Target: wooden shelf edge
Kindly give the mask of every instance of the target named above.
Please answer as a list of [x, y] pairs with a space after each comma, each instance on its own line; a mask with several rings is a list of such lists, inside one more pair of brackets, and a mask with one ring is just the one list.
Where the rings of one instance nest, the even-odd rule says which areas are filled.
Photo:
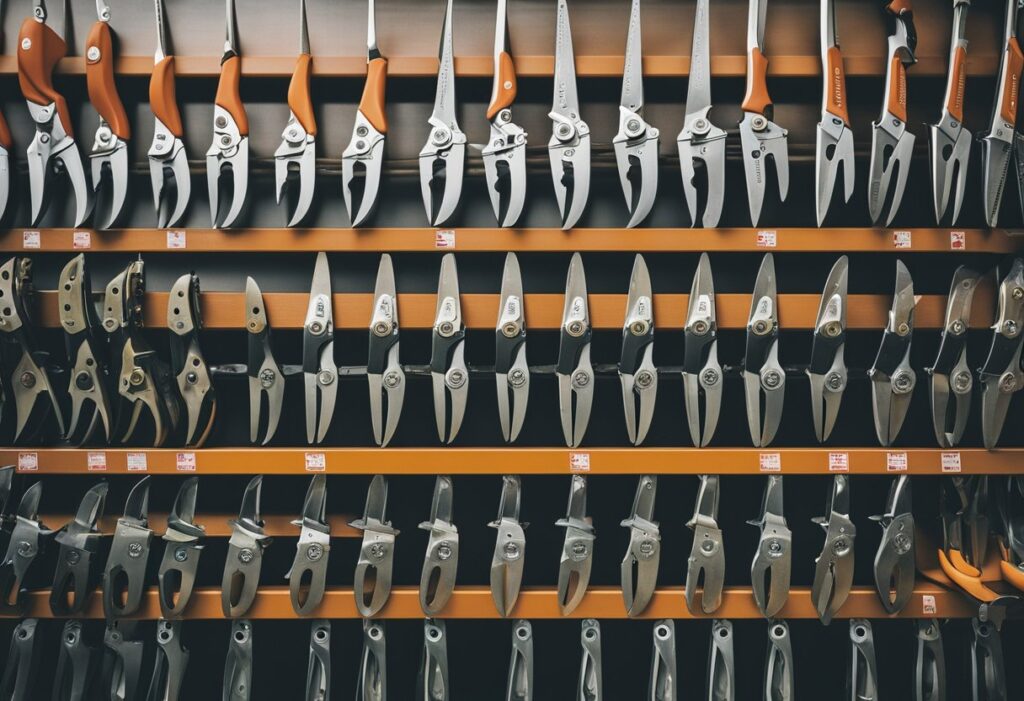
[[[306, 475], [309, 456], [323, 457], [326, 473], [341, 475], [392, 475], [459, 474], [471, 475], [534, 474], [564, 475], [580, 471], [596, 475], [629, 474], [762, 474], [805, 475], [834, 473], [830, 466], [846, 463], [849, 474], [935, 476], [953, 473], [999, 475], [1024, 473], [1024, 448], [989, 450], [977, 448], [946, 450], [927, 448], [895, 449], [869, 448], [789, 448], [767, 449], [743, 448], [583, 448], [575, 450], [560, 448], [339, 448], [319, 447], [315, 448], [218, 448], [194, 450], [194, 471], [183, 473], [178, 470], [180, 451], [173, 449], [106, 449], [34, 448], [0, 450], [0, 464], [16, 465], [20, 473], [39, 475], [61, 474], [197, 474], [201, 475], [250, 474]], [[90, 470], [90, 465], [105, 464], [105, 471]], [[134, 469], [128, 469], [129, 455]]]
[[965, 252], [980, 253], [1013, 253], [1024, 248], [1024, 237], [1004, 229], [913, 228], [909, 229], [842, 228], [728, 228], [706, 229], [672, 228], [581, 228], [566, 232], [556, 228], [501, 229], [497, 228], [450, 228], [455, 245], [439, 249], [436, 228], [319, 228], [307, 229], [259, 228], [224, 230], [200, 228], [175, 230], [169, 240], [168, 230], [140, 228], [99, 231], [63, 228], [39, 229], [9, 228], [0, 233], [0, 251], [9, 253], [68, 252], [194, 253], [199, 252], [308, 252], [327, 251], [371, 253], [388, 252], [604, 252], [757, 252], [852, 253], [859, 252], [920, 253]]
[[[976, 615], [976, 608], [965, 596], [926, 582], [918, 584], [907, 606], [897, 615], [886, 613], [873, 587], [855, 587], [836, 618], [887, 618], [966, 618]], [[548, 619], [570, 618], [627, 619], [620, 589], [610, 587], [592, 587], [574, 612], [565, 618], [559, 613], [557, 592], [553, 588], [524, 589], [509, 618]], [[687, 610], [682, 586], [656, 590], [649, 606], [638, 619], [696, 619], [705, 618], [762, 619], [749, 587], [726, 587], [720, 609], [709, 615], [694, 615]], [[439, 619], [498, 619], [489, 589], [484, 587], [458, 587]], [[245, 617], [249, 619], [296, 619], [286, 586], [261, 587], [252, 607]], [[309, 618], [359, 619], [352, 588], [328, 588], [321, 606], [310, 614]], [[377, 619], [424, 619], [416, 587], [396, 587]], [[190, 619], [223, 619], [220, 590], [216, 588], [197, 589], [184, 617]], [[779, 619], [817, 619], [809, 588], [793, 588]], [[49, 590], [30, 593], [26, 617], [54, 618], [49, 608]], [[133, 618], [154, 619], [160, 616], [156, 589], [150, 588], [140, 612]], [[95, 592], [83, 617], [103, 618], [102, 602]]]
[[[265, 534], [272, 537], [299, 538], [299, 527], [291, 523], [299, 515], [262, 514]], [[228, 521], [237, 517], [233, 514], [197, 514], [194, 522], [205, 529], [207, 538], [231, 537], [231, 528]], [[351, 515], [340, 514], [327, 516], [332, 538], [362, 538], [362, 532], [347, 525], [356, 517]], [[167, 513], [149, 513], [148, 518], [148, 525], [154, 532], [155, 538], [159, 539], [167, 529]], [[73, 514], [44, 514], [39, 516], [39, 521], [53, 530], [72, 520]], [[104, 514], [97, 524], [98, 531], [105, 536], [113, 536], [119, 514]]]

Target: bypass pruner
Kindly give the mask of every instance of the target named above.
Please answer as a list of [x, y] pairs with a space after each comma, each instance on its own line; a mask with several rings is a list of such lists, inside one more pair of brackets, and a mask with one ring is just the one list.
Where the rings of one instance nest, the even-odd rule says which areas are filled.
[[374, 308], [370, 323], [367, 375], [371, 421], [375, 441], [380, 447], [388, 446], [398, 425], [402, 410], [406, 384], [404, 371], [399, 361], [399, 323], [394, 274], [390, 255], [385, 253], [381, 256], [374, 292]]
[[316, 145], [317, 127], [310, 88], [312, 62], [307, 23], [306, 0], [299, 0], [299, 56], [288, 89], [289, 118], [282, 135], [282, 142], [275, 152], [275, 180], [277, 204], [285, 202], [287, 227], [294, 227], [301, 223], [308, 213], [314, 197], [316, 174]]
[[554, 82], [554, 94], [552, 106], [549, 116], [553, 121], [552, 134], [548, 144], [548, 150], [555, 193], [560, 212], [563, 230], [572, 229], [584, 212], [589, 196], [591, 168], [591, 142], [589, 125], [582, 119], [578, 98], [574, 56], [567, 0], [558, 0], [557, 8]]
[[354, 592], [357, 609], [362, 616], [368, 618], [378, 613], [391, 595], [395, 542], [398, 532], [386, 519], [387, 483], [383, 475], [375, 475], [368, 488], [363, 517], [352, 522], [350, 526], [363, 532], [362, 542], [354, 577]]
[[490, 570], [490, 586], [492, 598], [500, 616], [505, 617], [510, 615], [519, 596], [525, 560], [525, 527], [529, 525], [520, 523], [521, 489], [520, 477], [507, 475], [503, 479], [498, 518], [488, 525], [497, 530], [496, 539]]
[[292, 565], [285, 577], [289, 580], [290, 599], [294, 611], [300, 616], [308, 615], [320, 605], [325, 591], [328, 560], [330, 552], [330, 527], [326, 517], [326, 475], [318, 474], [313, 476], [305, 496], [300, 518], [291, 523], [301, 528]]
[[618, 371], [622, 392], [626, 427], [629, 440], [634, 445], [640, 445], [646, 437], [654, 414], [658, 384], [658, 373], [653, 361], [654, 339], [654, 321], [653, 298], [650, 276], [644, 258], [638, 254], [635, 258], [630, 282], [622, 334], [621, 356]]
[[586, 502], [587, 490], [586, 478], [581, 475], [573, 475], [571, 479], [570, 492], [566, 516], [556, 521], [555, 525], [566, 529], [560, 561], [557, 592], [560, 612], [564, 616], [568, 615], [577, 608], [586, 593], [589, 584], [593, 562], [595, 535], [591, 519], [587, 514]]
[[684, 330], [685, 344], [683, 371], [682, 375], [687, 419], [690, 435], [694, 446], [703, 447], [709, 444], [717, 426], [721, 405], [723, 372], [717, 356], [717, 327], [713, 279], [709, 259], [706, 253], [702, 253], [690, 290], [686, 323]]
[[[326, 254], [320, 251], [316, 260], [303, 332], [303, 373], [305, 397], [305, 421], [307, 442], [312, 445], [322, 443], [326, 436], [334, 414], [337, 399], [339, 379], [334, 357], [333, 299], [331, 289], [331, 277]], [[283, 376], [278, 379], [283, 383]]]
[[559, 411], [564, 439], [568, 447], [577, 448], [584, 438], [589, 421], [593, 399], [595, 378], [590, 359], [591, 328], [585, 275], [581, 257], [578, 253], [574, 253], [570, 263], [565, 293], [556, 373], [559, 393]]
[[843, 61], [836, 31], [835, 0], [820, 0], [821, 46], [824, 84], [822, 111], [816, 134], [816, 164], [815, 179], [817, 195], [816, 204], [817, 223], [819, 227], [824, 223], [832, 202], [834, 190], [841, 168], [844, 188], [842, 201], [849, 202], [854, 188], [854, 146], [849, 115]]
[[786, 374], [778, 359], [778, 343], [779, 329], [775, 269], [772, 253], [767, 253], [762, 261], [754, 288], [746, 335], [746, 346], [743, 375], [745, 390], [747, 417], [751, 439], [755, 447], [766, 447], [772, 442], [781, 422], [786, 380]]
[[1009, 272], [999, 285], [997, 314], [992, 329], [992, 338], [987, 357], [979, 372], [979, 379], [982, 385], [982, 429], [984, 446], [989, 450], [995, 447], [1002, 432], [1012, 396], [1024, 386], [1024, 372], [1021, 368], [1021, 354], [1024, 325], [1024, 259], [1015, 259]]
[[199, 447], [204, 443], [212, 428], [216, 414], [217, 401], [208, 365], [201, 351], [198, 338], [202, 323], [199, 299], [200, 285], [198, 274], [190, 273], [180, 277], [171, 288], [168, 298], [167, 325], [170, 331], [169, 340], [171, 371], [175, 378], [185, 414], [186, 424], [185, 445]]
[[421, 608], [426, 616], [438, 615], [446, 606], [454, 590], [459, 556], [459, 533], [453, 522], [453, 484], [451, 478], [446, 476], [437, 476], [431, 506], [430, 520], [419, 524], [419, 528], [428, 531], [429, 535], [419, 587], [419, 596]]
[[200, 556], [204, 547], [205, 531], [204, 527], [194, 522], [198, 487], [198, 477], [191, 477], [180, 486], [167, 521], [167, 529], [161, 538], [166, 542], [158, 573], [158, 585], [161, 614], [165, 619], [176, 618], [182, 615], [189, 603], [194, 589]]
[[774, 619], [787, 602], [790, 590], [792, 562], [792, 534], [785, 520], [784, 510], [783, 476], [769, 475], [766, 482], [759, 519], [748, 523], [761, 529], [758, 545], [751, 567], [751, 580], [754, 598], [761, 613], [768, 619]]
[[816, 437], [820, 443], [824, 443], [833, 431], [847, 383], [847, 369], [844, 356], [847, 325], [847, 293], [849, 268], [848, 259], [844, 254], [834, 265], [829, 275], [822, 293], [814, 330], [810, 364], [806, 370], [811, 394], [812, 415]]
[[[719, 502], [719, 477], [715, 475], [702, 475], [693, 516], [685, 525], [695, 533], [688, 561], [685, 589], [685, 598], [688, 610], [692, 613], [710, 614], [717, 610], [721, 604], [725, 573], [725, 557], [722, 531], [717, 522]], [[699, 603], [697, 596], [699, 588], [700, 594]]]
[[916, 305], [912, 281], [909, 272], [903, 263], [897, 259], [896, 286], [893, 301], [881, 344], [872, 367], [868, 372], [872, 387], [873, 411], [876, 433], [881, 446], [890, 446], [896, 439], [906, 418], [916, 381], [916, 374], [910, 364], [910, 353], [914, 324], [914, 309]]
[[[17, 509], [12, 515], [8, 516], [5, 510], [14, 471], [14, 466], [0, 468], [0, 525], [4, 526], [0, 534], [0, 543], [4, 543], [5, 551], [0, 564], [0, 612], [7, 614], [23, 615], [27, 605], [25, 581], [32, 564], [44, 550], [54, 533], [41, 522], [38, 514], [43, 488], [42, 482], [36, 482], [23, 493]], [[9, 531], [4, 521], [13, 522]]]
[[871, 518], [883, 527], [883, 534], [874, 561], [874, 575], [877, 589], [882, 603], [888, 613], [897, 613], [905, 607], [913, 593], [916, 575], [914, 518], [912, 512], [912, 496], [910, 478], [904, 475], [895, 479], [891, 486], [884, 513]]
[[464, 418], [469, 388], [469, 374], [464, 355], [466, 327], [462, 316], [456, 262], [453, 254], [446, 254], [442, 259], [438, 287], [430, 364], [435, 418], [438, 435], [442, 443], [450, 444], [455, 440]]
[[[271, 328], [260, 288], [252, 277], [247, 277], [245, 294], [246, 306], [247, 373], [249, 397], [250, 442], [266, 445], [272, 440], [277, 430], [282, 412], [285, 388], [285, 378], [274, 356], [271, 340]], [[260, 441], [261, 429], [264, 437]]]
[[815, 574], [812, 587], [812, 600], [819, 617], [827, 626], [845, 602], [851, 590], [854, 568], [854, 542], [856, 530], [850, 516], [850, 498], [848, 477], [835, 474], [832, 488], [829, 495], [825, 516], [813, 520], [825, 530], [825, 541], [821, 552], [815, 561]]
[[74, 616], [84, 611], [94, 584], [93, 558], [99, 553], [101, 535], [97, 528], [97, 523], [103, 512], [108, 486], [106, 482], [100, 482], [89, 489], [82, 498], [75, 515], [55, 536], [55, 542], [60, 546], [50, 597], [50, 607], [53, 613], [59, 616]]
[[[944, 99], [942, 103], [942, 113], [937, 123], [929, 125], [929, 160], [931, 175], [934, 210], [937, 224], [944, 221], [948, 211], [950, 224], [954, 226], [959, 216], [965, 188], [972, 140], [970, 132], [964, 127], [964, 101], [967, 52], [966, 23], [971, 0], [953, 0], [953, 25]], [[950, 212], [950, 199], [951, 193], [953, 202]]]
[[238, 517], [229, 521], [231, 532], [222, 580], [221, 595], [222, 610], [226, 618], [238, 618], [246, 615], [254, 600], [258, 590], [263, 551], [271, 544], [272, 538], [265, 534], [263, 521], [260, 515], [260, 499], [263, 475], [256, 475], [248, 484], [244, 492]]
[[530, 372], [526, 356], [526, 326], [522, 282], [518, 259], [514, 253], [509, 252], [506, 257], [502, 279], [499, 313], [495, 335], [495, 376], [499, 419], [504, 439], [509, 443], [514, 442], [522, 428], [529, 398]]
[[148, 522], [150, 478], [146, 476], [136, 483], [128, 495], [123, 516], [117, 520], [103, 577], [103, 608], [108, 623], [132, 615], [139, 609], [145, 589], [146, 572], [153, 534]]
[[628, 550], [620, 565], [621, 583], [625, 607], [628, 616], [633, 617], [640, 615], [646, 608], [654, 592], [660, 559], [660, 533], [659, 524], [653, 520], [657, 483], [657, 476], [642, 476], [639, 481], [630, 516], [619, 524], [630, 529], [630, 541]]

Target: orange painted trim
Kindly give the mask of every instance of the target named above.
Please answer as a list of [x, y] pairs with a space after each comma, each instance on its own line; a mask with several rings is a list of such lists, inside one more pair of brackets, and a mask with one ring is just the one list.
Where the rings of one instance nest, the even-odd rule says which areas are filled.
[[890, 70], [892, 76], [887, 100], [887, 111], [903, 122], [907, 123], [907, 91], [906, 68], [899, 56], [894, 56], [891, 63]]
[[370, 61], [367, 67], [367, 73], [363, 92], [359, 106], [359, 110], [375, 129], [382, 134], [387, 134], [386, 101], [386, 83], [388, 71], [388, 60], [383, 58], [377, 58]]
[[307, 134], [315, 137], [317, 133], [317, 126], [315, 117], [310, 85], [312, 69], [312, 57], [308, 54], [301, 54], [298, 59], [289, 86], [287, 98], [289, 108]]
[[827, 58], [826, 94], [825, 98], [826, 110], [843, 121], [846, 125], [850, 124], [848, 109], [843, 59], [839, 47], [833, 46], [828, 49], [826, 54]]
[[950, 81], [953, 88], [950, 93], [946, 108], [950, 115], [959, 122], [963, 122], [963, 115], [965, 94], [966, 74], [965, 65], [967, 57], [966, 50], [958, 47], [953, 54], [952, 63], [949, 69]]
[[[909, 603], [901, 613], [891, 616], [885, 612], [874, 589], [869, 587], [855, 587], [836, 618], [918, 618], [923, 607], [922, 596], [935, 597], [936, 610], [929, 618], [969, 618], [976, 613], [970, 602], [961, 595], [927, 583], [919, 583]], [[626, 618], [621, 591], [610, 587], [591, 587], [576, 610], [566, 618], [560, 615], [555, 588], [527, 588], [522, 591], [510, 617], [534, 619], [622, 619]], [[693, 619], [718, 617], [732, 619], [762, 619], [749, 587], [728, 587], [724, 592], [721, 606], [713, 615], [693, 615], [686, 609], [683, 587], [667, 587], [656, 591], [648, 607], [639, 619]], [[457, 587], [440, 618], [453, 619], [489, 619], [498, 618], [489, 589], [485, 587]], [[246, 619], [296, 619], [286, 586], [262, 586]], [[401, 586], [394, 588], [388, 601], [376, 619], [423, 619], [417, 587]], [[360, 619], [351, 588], [330, 587], [325, 593], [323, 603], [309, 616], [339, 619]], [[219, 588], [206, 587], [195, 590], [184, 617], [191, 619], [223, 619]], [[813, 605], [809, 587], [791, 589], [788, 601], [778, 617], [787, 619], [817, 619], [817, 614]], [[49, 604], [49, 590], [40, 590], [29, 594], [27, 616], [52, 619]], [[151, 619], [159, 617], [158, 592], [152, 587], [146, 591], [142, 608], [134, 618]], [[82, 617], [103, 618], [101, 597], [96, 592]]]
[[1003, 580], [1018, 590], [1024, 592], [1024, 572], [1014, 566], [1006, 560], [1000, 560], [1000, 569]]
[[501, 110], [511, 107], [516, 97], [517, 91], [517, 83], [515, 66], [511, 55], [507, 52], [501, 52], [499, 56], [495, 71], [491, 101], [488, 107], [486, 115], [488, 121], [493, 121]]
[[249, 132], [249, 125], [246, 111], [241, 99], [240, 92], [241, 62], [239, 57], [231, 57], [226, 60], [221, 67], [220, 79], [215, 99], [215, 104], [226, 110], [235, 121], [242, 136], [247, 136]]
[[[87, 88], [91, 104], [118, 138], [124, 141], [130, 140], [131, 130], [125, 109], [118, 93], [114, 77], [114, 44], [112, 32], [108, 23], [98, 21], [93, 24], [86, 41], [86, 68]], [[99, 51], [96, 60], [91, 60], [87, 55], [93, 51]]]
[[175, 137], [182, 138], [184, 134], [182, 120], [176, 98], [175, 67], [175, 56], [167, 56], [153, 67], [149, 90], [149, 96], [151, 109], [155, 117], [160, 120]]
[[[300, 527], [290, 523], [299, 517], [298, 512], [294, 515], [262, 514], [265, 534], [275, 537], [298, 537]], [[228, 520], [237, 518], [237, 514], [196, 514], [195, 523], [205, 528], [207, 538], [215, 538], [230, 537], [232, 532]], [[354, 515], [328, 515], [332, 538], [362, 538], [362, 532], [349, 526], [349, 522], [355, 519]], [[148, 526], [155, 532], [157, 539], [167, 531], [167, 513], [149, 513], [148, 518]], [[113, 535], [119, 515], [115, 513], [102, 516], [97, 525], [99, 532], [107, 537]], [[54, 529], [59, 528], [74, 518], [71, 514], [40, 515], [39, 520], [48, 527]]]
[[[433, 446], [414, 448], [326, 447], [304, 448], [211, 448], [195, 450], [197, 475], [226, 475], [274, 474], [307, 477], [306, 455], [324, 456], [326, 474], [348, 475], [459, 474], [569, 474], [572, 456], [581, 452], [589, 455], [591, 475], [677, 474], [681, 475], [714, 474], [761, 475], [761, 455], [779, 456], [781, 475], [829, 475], [830, 453], [845, 453], [851, 475], [889, 475], [887, 454], [905, 455], [910, 476], [943, 476], [942, 450], [931, 448], [889, 450], [878, 448], [784, 448], [763, 450], [751, 448], [582, 448], [574, 451], [564, 448], [466, 448]], [[82, 449], [60, 448], [0, 449], [0, 464], [20, 465], [24, 455], [32, 455], [39, 467], [25, 475], [89, 474], [88, 453], [104, 452], [108, 475], [139, 474], [127, 470], [127, 453], [145, 455], [148, 474], [181, 474], [177, 469], [177, 449], [103, 448]], [[987, 450], [974, 448], [958, 450], [963, 474], [1021, 474], [1024, 449]]]
[[767, 86], [768, 60], [756, 46], [751, 52], [749, 59], [747, 75], [746, 92], [741, 108], [746, 112], [755, 113], [764, 115], [772, 103]]
[[1017, 112], [1021, 75], [1024, 65], [1024, 55], [1015, 36], [1009, 40], [1005, 51], [1007, 64], [1006, 74], [1002, 88], [1003, 93], [1002, 108], [1000, 114], [1003, 121], [1010, 125], [1015, 125]]

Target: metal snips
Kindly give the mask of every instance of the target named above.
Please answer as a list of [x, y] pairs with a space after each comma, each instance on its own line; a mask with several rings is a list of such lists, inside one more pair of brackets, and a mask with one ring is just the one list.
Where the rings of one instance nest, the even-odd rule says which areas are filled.
[[492, 557], [490, 572], [490, 587], [492, 598], [500, 616], [505, 617], [509, 616], [514, 608], [520, 592], [525, 559], [525, 528], [527, 524], [520, 523], [521, 491], [521, 482], [518, 476], [504, 475], [497, 519], [487, 525], [497, 530], [494, 551]]
[[717, 522], [719, 502], [719, 475], [700, 475], [700, 484], [693, 515], [685, 525], [693, 531], [693, 541], [688, 560], [685, 590], [685, 598], [688, 610], [692, 613], [712, 614], [721, 604], [725, 575], [725, 557], [723, 533]]
[[304, 499], [301, 516], [291, 524], [301, 528], [292, 565], [287, 574], [291, 604], [296, 614], [300, 616], [310, 615], [321, 604], [326, 587], [326, 577], [331, 545], [330, 525], [326, 516], [326, 474], [317, 474], [312, 477]]
[[628, 549], [620, 565], [621, 584], [627, 616], [634, 617], [640, 615], [646, 608], [654, 592], [657, 582], [657, 577], [660, 558], [660, 531], [659, 524], [653, 520], [658, 476], [646, 475], [640, 478], [629, 517], [621, 522], [620, 526], [630, 528], [630, 541]]
[[381, 475], [375, 475], [371, 481], [367, 493], [363, 517], [350, 523], [351, 527], [364, 532], [354, 578], [354, 592], [357, 610], [364, 617], [371, 617], [381, 610], [391, 594], [395, 544], [396, 537], [399, 533], [386, 518], [387, 492], [387, 480]]
[[[282, 413], [285, 388], [285, 377], [275, 358], [271, 341], [271, 328], [260, 288], [252, 277], [247, 277], [245, 294], [246, 314], [247, 375], [249, 398], [250, 442], [265, 445], [269, 444], [276, 433]], [[261, 441], [261, 428], [263, 436]]]
[[164, 550], [158, 572], [158, 585], [161, 614], [164, 619], [179, 618], [190, 602], [196, 579], [200, 557], [204, 548], [205, 528], [195, 522], [195, 517], [198, 488], [198, 477], [190, 477], [180, 486], [167, 520], [167, 528], [162, 538], [165, 542]]
[[555, 522], [556, 526], [565, 528], [565, 533], [559, 567], [557, 590], [560, 613], [564, 616], [568, 615], [577, 608], [586, 593], [589, 584], [593, 562], [594, 543], [596, 538], [591, 518], [587, 514], [587, 486], [586, 477], [574, 474], [571, 478], [569, 499], [565, 517]]
[[714, 283], [709, 259], [706, 253], [702, 253], [693, 279], [689, 296], [684, 336], [685, 340], [684, 363], [682, 375], [686, 413], [690, 436], [694, 446], [703, 447], [709, 444], [716, 430], [721, 407], [723, 374], [717, 353], [717, 326]]
[[579, 104], [572, 37], [567, 0], [558, 0], [557, 5], [553, 106], [548, 115], [553, 122], [552, 134], [548, 144], [548, 151], [554, 188], [563, 230], [572, 229], [583, 214], [589, 197], [591, 169], [591, 143], [589, 126], [582, 118]]
[[430, 366], [435, 419], [439, 440], [448, 445], [455, 440], [464, 418], [469, 389], [469, 373], [465, 358], [465, 346], [466, 326], [462, 316], [456, 260], [453, 254], [444, 254], [441, 264], [432, 337]]
[[915, 557], [915, 535], [910, 476], [903, 475], [894, 479], [890, 488], [884, 513], [871, 518], [881, 525], [883, 533], [874, 561], [874, 575], [877, 589], [882, 603], [887, 612], [891, 614], [901, 611], [907, 604], [913, 592], [916, 572]]
[[250, 480], [245, 489], [237, 519], [228, 520], [231, 532], [222, 580], [221, 595], [222, 611], [226, 618], [239, 618], [246, 614], [254, 601], [258, 590], [263, 551], [272, 543], [272, 538], [265, 533], [263, 521], [260, 514], [260, 500], [263, 476], [258, 474]]
[[140, 608], [145, 588], [146, 573], [153, 532], [148, 523], [150, 476], [138, 480], [127, 497], [124, 514], [117, 520], [103, 576], [103, 609], [108, 623], [134, 614]]
[[1024, 259], [1015, 259], [1009, 272], [999, 285], [997, 314], [992, 329], [992, 341], [985, 361], [979, 372], [979, 378], [982, 385], [982, 428], [984, 445], [988, 450], [995, 447], [1002, 432], [1012, 396], [1024, 386], [1024, 372], [1021, 368], [1022, 330], [1024, 330]]
[[563, 435], [567, 446], [573, 448], [578, 447], [585, 435], [589, 421], [593, 401], [595, 376], [590, 357], [592, 330], [590, 322], [585, 274], [580, 253], [574, 253], [570, 263], [565, 293], [556, 372], [559, 392], [559, 411]]
[[895, 293], [880, 347], [868, 375], [871, 381], [873, 414], [877, 438], [882, 446], [890, 446], [896, 439], [906, 418], [916, 381], [916, 374], [910, 364], [910, 353], [914, 324], [914, 310], [916, 303], [911, 276], [905, 265], [897, 259]]
[[754, 287], [749, 318], [746, 330], [746, 343], [743, 376], [745, 390], [747, 421], [752, 442], [755, 447], [766, 447], [772, 442], [781, 422], [786, 381], [786, 374], [778, 359], [778, 345], [779, 327], [776, 291], [776, 277], [773, 256], [769, 252], [763, 258]]
[[44, 550], [54, 533], [41, 522], [38, 515], [43, 489], [42, 482], [37, 482], [24, 491], [17, 508], [13, 514], [8, 515], [5, 510], [7, 499], [10, 493], [10, 484], [15, 467], [9, 466], [0, 468], [0, 525], [4, 526], [0, 534], [0, 543], [5, 549], [0, 565], [0, 612], [7, 614], [24, 615], [27, 604], [25, 581], [32, 564]]
[[459, 533], [453, 521], [453, 484], [451, 478], [446, 476], [438, 476], [435, 481], [429, 520], [419, 524], [419, 528], [428, 531], [429, 535], [419, 587], [420, 606], [426, 616], [438, 615], [446, 606], [454, 590], [459, 556]]
[[522, 428], [529, 398], [530, 380], [530, 369], [527, 363], [526, 350], [526, 328], [524, 296], [518, 258], [510, 251], [506, 257], [503, 271], [499, 310], [495, 333], [495, 377], [499, 419], [503, 437], [507, 443], [515, 442]]
[[374, 305], [369, 327], [369, 342], [367, 372], [372, 427], [375, 441], [381, 447], [387, 446], [397, 429], [403, 406], [406, 384], [404, 371], [399, 361], [399, 322], [395, 279], [390, 255], [385, 253], [381, 257], [374, 290]]
[[[959, 215], [965, 189], [972, 140], [970, 132], [964, 127], [964, 94], [966, 82], [966, 65], [967, 53], [966, 22], [971, 0], [953, 0], [953, 25], [945, 91], [940, 119], [934, 124], [929, 125], [929, 159], [936, 224], [948, 219], [950, 225], [955, 225]], [[950, 194], [954, 200], [950, 211]]]
[[815, 172], [817, 225], [822, 227], [831, 206], [836, 182], [841, 170], [843, 179], [843, 202], [849, 202], [854, 188], [854, 146], [849, 115], [843, 61], [836, 31], [835, 0], [820, 0], [820, 18], [823, 77], [823, 97], [821, 117], [816, 130], [816, 168]]
[[768, 619], [774, 619], [787, 602], [790, 590], [792, 563], [792, 534], [787, 524], [784, 513], [783, 477], [779, 475], [769, 475], [766, 480], [759, 519], [747, 522], [759, 528], [760, 536], [751, 567], [751, 580], [754, 598], [761, 613]]
[[334, 414], [339, 388], [338, 372], [334, 357], [333, 299], [331, 289], [331, 276], [326, 253], [319, 252], [316, 259], [303, 331], [303, 369], [306, 435], [308, 444], [319, 444], [324, 441]]
[[811, 394], [811, 404], [815, 435], [819, 443], [825, 443], [834, 428], [848, 379], [844, 354], [847, 328], [847, 296], [849, 269], [848, 258], [844, 255], [839, 258], [831, 270], [822, 293], [814, 329], [810, 363], [806, 370]]
[[307, 22], [306, 0], [299, 0], [299, 55], [288, 89], [289, 118], [282, 135], [282, 142], [274, 153], [276, 195], [278, 206], [284, 201], [286, 209], [285, 219], [288, 227], [294, 227], [301, 223], [308, 213], [314, 197], [316, 174], [316, 146], [317, 126], [310, 86], [312, 70], [312, 61]]
[[812, 587], [811, 598], [820, 619], [827, 626], [846, 600], [852, 587], [854, 567], [854, 544], [856, 529], [850, 517], [850, 503], [849, 480], [845, 475], [835, 475], [827, 503], [825, 516], [813, 519], [825, 532], [825, 539], [822, 550], [815, 562], [815, 573]]
[[651, 279], [643, 256], [636, 254], [630, 280], [622, 337], [621, 355], [618, 370], [621, 387], [626, 427], [629, 440], [634, 445], [639, 445], [644, 441], [653, 419], [658, 385], [658, 372], [653, 361], [654, 339], [654, 315]]
[[216, 413], [217, 401], [209, 367], [199, 346], [199, 333], [203, 327], [200, 306], [200, 284], [198, 275], [191, 273], [182, 276], [172, 285], [168, 299], [167, 321], [169, 332], [169, 343], [171, 371], [176, 381], [186, 419], [186, 432], [183, 443], [187, 446], [201, 446], [209, 435]]
[[73, 518], [54, 536], [59, 549], [50, 598], [50, 611], [59, 616], [75, 616], [85, 610], [94, 584], [94, 574], [93, 560], [98, 555], [102, 536], [96, 526], [103, 512], [109, 484], [100, 482], [89, 489], [83, 497]]

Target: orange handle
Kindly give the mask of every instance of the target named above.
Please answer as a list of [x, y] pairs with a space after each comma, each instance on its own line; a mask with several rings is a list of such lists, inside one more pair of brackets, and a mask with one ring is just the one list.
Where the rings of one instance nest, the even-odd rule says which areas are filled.
[[959, 46], [953, 54], [950, 70], [950, 83], [952, 87], [946, 109], [953, 118], [959, 122], [963, 122], [963, 114], [966, 74], [964, 68], [966, 57], [966, 50]]
[[312, 57], [308, 54], [301, 54], [290, 82], [288, 92], [288, 104], [290, 109], [307, 134], [316, 137], [317, 129], [310, 88], [312, 63]]
[[513, 104], [517, 91], [516, 74], [513, 60], [509, 52], [502, 52], [499, 57], [492, 98], [486, 114], [487, 119], [491, 122], [500, 111], [509, 107]]
[[884, 7], [888, 12], [894, 16], [898, 16], [912, 11], [910, 0], [892, 0]]
[[906, 67], [898, 56], [893, 56], [890, 68], [892, 78], [890, 84], [887, 102], [887, 111], [905, 123], [907, 122], [907, 96]]
[[[978, 578], [969, 576], [957, 569], [946, 556], [945, 551], [939, 550], [939, 562], [943, 570], [954, 583], [975, 599], [985, 602], [991, 602], [999, 598], [998, 594], [987, 587]], [[957, 554], [957, 550], [950, 553]]]
[[0, 114], [0, 147], [9, 150], [12, 148], [13, 144], [12, 136], [7, 123], [1, 112]]
[[768, 60], [762, 53], [760, 49], [755, 47], [750, 54], [748, 63], [747, 86], [746, 94], [741, 107], [743, 111], [764, 115], [773, 104], [768, 92], [767, 83], [767, 76]]
[[249, 126], [246, 112], [239, 91], [241, 71], [240, 58], [233, 55], [222, 64], [219, 82], [215, 100], [215, 104], [228, 112], [234, 120], [242, 136], [248, 136]]
[[845, 75], [841, 53], [839, 47], [833, 46], [828, 49], [826, 67], [827, 72], [826, 91], [826, 111], [843, 120], [844, 124], [849, 124], [848, 108], [846, 98]]
[[89, 98], [93, 106], [117, 137], [126, 142], [130, 137], [130, 127], [126, 112], [117, 91], [114, 79], [114, 58], [113, 37], [109, 26], [106, 22], [98, 21], [91, 28], [86, 44], [86, 75]]
[[1005, 560], [1000, 560], [1000, 567], [1003, 580], [1020, 591], [1024, 591], [1024, 572], [1014, 566]]
[[72, 129], [69, 110], [65, 99], [54, 89], [52, 76], [57, 63], [66, 55], [67, 48], [63, 39], [47, 26], [28, 17], [21, 26], [18, 42], [18, 73], [20, 88], [26, 100], [40, 106], [45, 106], [53, 103], [66, 133], [72, 135]]
[[388, 63], [386, 59], [381, 57], [369, 61], [364, 89], [359, 106], [359, 110], [375, 129], [382, 134], [387, 134], [387, 123], [385, 107], [385, 100], [387, 69]]
[[1007, 67], [1003, 87], [1003, 98], [1001, 114], [1003, 121], [1010, 125], [1015, 125], [1019, 92], [1019, 85], [1022, 69], [1024, 69], [1024, 55], [1015, 37], [1008, 42], [1006, 49]]
[[174, 56], [167, 56], [154, 66], [150, 82], [149, 95], [151, 109], [155, 117], [160, 120], [175, 137], [183, 138], [183, 125], [176, 99]]

